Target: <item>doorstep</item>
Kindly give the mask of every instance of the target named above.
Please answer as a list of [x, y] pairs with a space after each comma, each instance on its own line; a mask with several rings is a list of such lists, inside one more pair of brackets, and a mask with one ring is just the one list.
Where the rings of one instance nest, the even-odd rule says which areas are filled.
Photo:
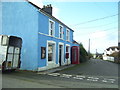
[[64, 69], [72, 67], [76, 65], [77, 64], [70, 64], [72, 65], [67, 65], [58, 67], [56, 68], [50, 69], [43, 71], [38, 71], [37, 74], [47, 74], [52, 73], [63, 70]]

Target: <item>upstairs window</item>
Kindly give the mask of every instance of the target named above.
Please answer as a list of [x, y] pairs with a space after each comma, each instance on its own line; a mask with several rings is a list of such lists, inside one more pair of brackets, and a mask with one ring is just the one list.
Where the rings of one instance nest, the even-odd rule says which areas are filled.
[[49, 21], [49, 34], [50, 36], [54, 36], [55, 32], [55, 25], [54, 21], [50, 20]]
[[66, 40], [69, 41], [70, 41], [70, 30], [68, 28], [66, 31]]
[[1, 45], [6, 46], [7, 46], [8, 42], [8, 36], [4, 35], [3, 37], [2, 35], [1, 44]]
[[63, 26], [59, 25], [59, 38], [63, 39]]

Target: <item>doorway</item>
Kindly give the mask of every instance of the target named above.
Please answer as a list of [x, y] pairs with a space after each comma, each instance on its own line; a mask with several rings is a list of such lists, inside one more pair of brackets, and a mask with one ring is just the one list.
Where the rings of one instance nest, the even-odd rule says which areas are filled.
[[63, 46], [64, 45], [59, 44], [59, 65], [61, 66], [63, 64], [64, 56], [63, 58], [64, 53], [63, 49], [64, 51]]

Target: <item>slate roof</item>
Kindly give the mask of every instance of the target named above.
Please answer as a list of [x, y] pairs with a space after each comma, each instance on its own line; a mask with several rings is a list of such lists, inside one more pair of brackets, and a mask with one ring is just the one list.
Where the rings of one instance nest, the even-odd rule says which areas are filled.
[[110, 49], [115, 50], [116, 47], [118, 51], [119, 49], [119, 47], [117, 46], [113, 46], [106, 49], [108, 52]]
[[28, 0], [26, 0], [26, 1], [35, 7], [41, 12], [45, 15], [60, 23], [62, 25], [66, 27], [74, 32], [74, 30], [69, 27], [65, 24], [53, 16], [47, 13], [43, 10], [41, 9], [43, 8], [41, 8], [30, 1]]

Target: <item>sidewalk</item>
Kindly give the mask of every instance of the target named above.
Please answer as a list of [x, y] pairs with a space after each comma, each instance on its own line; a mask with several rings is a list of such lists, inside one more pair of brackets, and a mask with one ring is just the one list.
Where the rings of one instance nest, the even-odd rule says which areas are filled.
[[43, 71], [40, 71], [36, 74], [47, 74], [55, 72], [60, 71], [64, 69], [71, 68], [69, 67], [74, 67], [75, 65], [76, 64], [72, 64], [68, 65], [62, 66], [55, 68]]

